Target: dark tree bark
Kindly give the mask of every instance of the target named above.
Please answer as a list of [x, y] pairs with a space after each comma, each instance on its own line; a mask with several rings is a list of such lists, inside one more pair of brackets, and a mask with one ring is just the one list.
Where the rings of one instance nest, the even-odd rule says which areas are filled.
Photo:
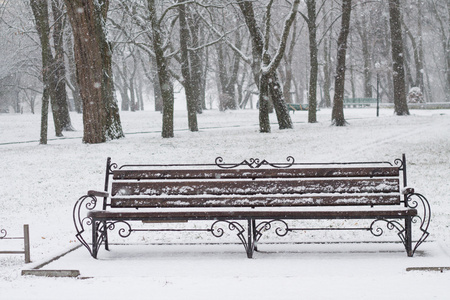
[[74, 129], [72, 126], [69, 112], [69, 108], [66, 87], [66, 72], [64, 58], [64, 15], [62, 7], [62, 0], [51, 0], [53, 17], [54, 22], [53, 27], [53, 39], [55, 52], [54, 73], [53, 79], [57, 81], [54, 84], [56, 88], [55, 92], [56, 100], [55, 102], [57, 106], [56, 108], [61, 125], [63, 131], [73, 131]]
[[409, 115], [406, 97], [406, 92], [404, 64], [403, 44], [401, 24], [400, 5], [399, 0], [389, 0], [389, 13], [391, 40], [391, 48], [393, 64], [393, 73], [394, 95], [394, 110], [396, 115]]
[[173, 86], [168, 68], [168, 61], [166, 60], [162, 46], [162, 39], [159, 24], [159, 20], [156, 14], [155, 0], [148, 0], [149, 15], [151, 23], [152, 39], [155, 56], [158, 77], [163, 103], [163, 111], [162, 138], [170, 138], [174, 136], [173, 118], [174, 110], [174, 97]]
[[77, 72], [77, 79], [79, 84], [81, 97], [83, 100], [83, 119], [84, 131], [83, 142], [88, 143], [101, 143], [111, 139], [117, 139], [124, 136], [122, 130], [117, 102], [115, 98], [114, 91], [112, 68], [111, 63], [112, 49], [107, 41], [104, 28], [108, 9], [109, 0], [65, 0], [65, 2], [72, 27], [74, 36], [74, 49]]
[[[205, 103], [205, 86], [202, 84], [206, 76], [206, 72], [203, 72], [203, 67], [206, 62], [205, 60], [202, 64], [202, 58], [205, 58], [204, 54], [204, 50], [197, 49], [189, 51], [189, 55], [191, 75], [191, 82], [194, 96], [193, 96], [197, 103], [197, 113], [202, 113], [203, 109], [206, 108]], [[200, 25], [200, 19], [196, 13], [190, 12], [187, 16], [188, 25], [190, 29], [191, 39], [191, 47], [195, 49], [200, 46], [200, 39], [199, 39], [202, 34], [202, 28]]]
[[[198, 99], [194, 90], [196, 88], [191, 79], [191, 71], [188, 50], [188, 40], [190, 35], [189, 30], [186, 19], [186, 12], [185, 5], [183, 4], [178, 6], [180, 28], [180, 32], [181, 68], [182, 75], [184, 79], [184, 83], [183, 84], [185, 91], [187, 105], [188, 119], [188, 124], [190, 131], [198, 131], [197, 116], [197, 107]], [[179, 0], [179, 3], [181, 3], [185, 0]]]
[[316, 36], [317, 36], [316, 11], [316, 0], [306, 0], [307, 8], [307, 20], [309, 35], [310, 62], [310, 73], [309, 92], [309, 96], [308, 103], [309, 101], [308, 114], [308, 123], [316, 123], [317, 121], [316, 115], [317, 107], [317, 91], [318, 69], [318, 50]]
[[338, 38], [337, 45], [338, 52], [337, 53], [337, 61], [335, 83], [335, 91], [333, 103], [332, 116], [332, 124], [336, 126], [345, 126], [346, 122], [344, 116], [343, 102], [344, 94], [345, 79], [346, 63], [347, 41], [348, 36], [349, 32], [351, 12], [352, 8], [352, 0], [343, 0], [342, 5], [341, 30]]
[[47, 0], [30, 0], [30, 4], [34, 15], [36, 27], [41, 44], [42, 64], [43, 91], [41, 125], [41, 133], [40, 144], [47, 144], [48, 122], [48, 103], [50, 98], [52, 102], [52, 110], [56, 136], [62, 136], [62, 129], [57, 110], [56, 97], [55, 93], [56, 89], [54, 75], [53, 69], [55, 64], [51, 49], [49, 38], [50, 32], [48, 9], [48, 5]]

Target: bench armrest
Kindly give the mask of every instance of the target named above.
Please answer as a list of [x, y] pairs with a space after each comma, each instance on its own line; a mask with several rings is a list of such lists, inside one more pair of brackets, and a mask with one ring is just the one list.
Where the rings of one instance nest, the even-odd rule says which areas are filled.
[[89, 190], [87, 194], [89, 195], [87, 196], [103, 197], [109, 197], [109, 193], [105, 192], [97, 191], [93, 190]]
[[402, 189], [401, 192], [404, 195], [410, 194], [414, 194], [415, 190], [414, 192], [414, 188], [408, 187], [406, 187]]

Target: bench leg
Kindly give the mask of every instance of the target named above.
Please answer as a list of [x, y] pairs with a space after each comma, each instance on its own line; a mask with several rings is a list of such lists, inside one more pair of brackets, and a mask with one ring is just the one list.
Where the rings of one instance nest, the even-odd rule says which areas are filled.
[[222, 237], [225, 231], [219, 224], [223, 223], [227, 225], [228, 229], [232, 231], [236, 231], [237, 236], [241, 242], [245, 249], [248, 258], [252, 258], [253, 252], [253, 248], [254, 242], [253, 244], [254, 236], [253, 238], [252, 219], [250, 218], [246, 220], [248, 221], [247, 230], [241, 223], [236, 221], [222, 220], [216, 220], [211, 226], [210, 230], [211, 234], [218, 238]]
[[96, 220], [92, 220], [92, 257], [97, 258], [98, 248], [98, 223]]
[[253, 242], [253, 247], [254, 251], [258, 251], [257, 246], [257, 238], [256, 221], [255, 219], [252, 219], [252, 226]]
[[108, 230], [107, 226], [106, 221], [103, 222], [104, 234], [105, 250], [109, 251], [108, 234]]
[[408, 257], [412, 257], [413, 256], [412, 245], [412, 217], [408, 216], [405, 219], [405, 246]]
[[253, 228], [254, 220], [252, 219], [248, 219], [247, 239], [247, 256], [248, 258], [252, 258], [254, 250], [254, 241]]

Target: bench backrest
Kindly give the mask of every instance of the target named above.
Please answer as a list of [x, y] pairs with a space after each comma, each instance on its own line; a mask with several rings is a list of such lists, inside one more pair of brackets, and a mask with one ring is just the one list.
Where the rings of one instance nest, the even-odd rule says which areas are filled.
[[199, 207], [257, 207], [314, 206], [381, 205], [401, 205], [400, 188], [400, 170], [399, 166], [381, 165], [325, 165], [301, 167], [291, 163], [287, 168], [241, 168], [223, 169], [218, 167], [214, 168], [209, 165], [196, 165], [187, 169], [185, 165], [171, 165], [166, 168], [157, 168], [146, 166], [123, 166], [113, 170], [109, 169], [112, 176], [110, 203], [105, 205], [114, 208]]

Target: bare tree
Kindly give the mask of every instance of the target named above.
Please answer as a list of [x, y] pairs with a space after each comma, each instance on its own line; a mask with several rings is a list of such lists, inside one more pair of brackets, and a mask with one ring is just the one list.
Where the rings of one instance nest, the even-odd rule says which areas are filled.
[[400, 5], [399, 0], [389, 0], [389, 6], [391, 45], [391, 49], [393, 64], [393, 73], [394, 95], [394, 110], [397, 115], [409, 115], [409, 112], [406, 99], [406, 90], [404, 64], [403, 42], [401, 24]]
[[56, 75], [53, 70], [55, 64], [51, 48], [49, 36], [50, 36], [50, 30], [48, 8], [47, 0], [30, 0], [30, 4], [35, 18], [36, 27], [41, 44], [42, 62], [43, 93], [42, 100], [41, 125], [40, 144], [47, 144], [48, 120], [48, 116], [49, 100], [51, 99], [56, 136], [62, 136], [62, 128], [57, 109], [55, 90], [56, 92], [55, 79], [51, 77]]
[[150, 15], [153, 47], [155, 58], [159, 83], [161, 90], [161, 94], [163, 102], [163, 111], [162, 138], [170, 138], [174, 136], [173, 118], [174, 108], [174, 95], [173, 86], [169, 70], [168, 61], [164, 55], [160, 25], [160, 20], [157, 16], [155, 2], [154, 0], [148, 0], [148, 8]]
[[191, 74], [191, 66], [190, 57], [188, 51], [188, 40], [190, 35], [186, 15], [186, 9], [184, 4], [182, 4], [184, 0], [178, 0], [179, 6], [178, 6], [180, 29], [179, 31], [180, 35], [181, 66], [181, 70], [184, 80], [184, 84], [183, 84], [185, 91], [187, 105], [188, 117], [188, 124], [190, 131], [198, 131], [197, 116], [198, 98], [195, 97], [199, 95], [194, 90], [197, 86], [194, 85]]
[[341, 29], [337, 43], [338, 52], [337, 53], [337, 61], [335, 83], [335, 91], [333, 103], [332, 118], [332, 124], [336, 126], [345, 126], [346, 122], [344, 116], [343, 102], [344, 94], [346, 63], [347, 41], [350, 25], [350, 21], [352, 6], [352, 0], [342, 0], [342, 6]]
[[270, 25], [272, 1], [269, 2], [266, 8], [265, 27], [265, 33], [263, 37], [257, 24], [253, 8], [252, 1], [237, 1], [242, 12], [249, 30], [252, 42], [253, 66], [255, 82], [259, 82], [259, 116], [260, 132], [270, 132], [269, 111], [269, 98], [271, 99], [275, 108], [280, 129], [285, 129], [293, 127], [292, 121], [290, 117], [284, 100], [281, 86], [276, 73], [276, 69], [279, 65], [285, 50], [290, 28], [296, 15], [300, 0], [293, 1], [290, 14], [286, 17], [279, 45], [273, 58], [268, 53], [269, 47]]
[[309, 105], [308, 110], [308, 123], [316, 123], [317, 121], [316, 115], [317, 107], [317, 91], [318, 69], [318, 56], [317, 33], [317, 26], [316, 22], [317, 17], [316, 10], [316, 0], [306, 0], [307, 10], [307, 16], [302, 14], [308, 25], [309, 39], [310, 61], [310, 71], [309, 94], [308, 101]]

